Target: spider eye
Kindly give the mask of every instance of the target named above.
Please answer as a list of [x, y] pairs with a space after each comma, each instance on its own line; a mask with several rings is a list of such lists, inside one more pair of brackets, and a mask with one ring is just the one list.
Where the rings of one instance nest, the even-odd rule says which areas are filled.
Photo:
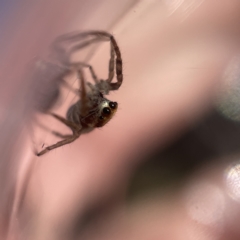
[[104, 117], [102, 116], [99, 117], [100, 120], [104, 120]]
[[111, 112], [110, 108], [106, 107], [104, 107], [102, 111], [104, 113], [102, 114], [109, 115]]
[[110, 108], [115, 109], [117, 106], [117, 102], [110, 102], [109, 104]]

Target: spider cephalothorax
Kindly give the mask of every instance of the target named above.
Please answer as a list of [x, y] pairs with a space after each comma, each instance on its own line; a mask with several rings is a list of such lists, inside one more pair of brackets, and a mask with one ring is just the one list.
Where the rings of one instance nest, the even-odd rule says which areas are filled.
[[[53, 149], [75, 141], [82, 133], [91, 131], [92, 129], [104, 126], [113, 116], [117, 112], [118, 104], [115, 102], [111, 101], [103, 96], [106, 95], [113, 90], [118, 90], [121, 85], [123, 80], [122, 69], [122, 60], [119, 48], [113, 36], [107, 32], [101, 31], [87, 31], [89, 32], [76, 33], [63, 35], [57, 38], [53, 45], [53, 47], [55, 54], [59, 59], [59, 63], [62, 67], [62, 69], [66, 69], [66, 76], [71, 71], [76, 71], [78, 74], [80, 82], [80, 90], [76, 91], [79, 96], [79, 100], [69, 108], [65, 118], [53, 113], [48, 113], [69, 127], [72, 131], [72, 135], [64, 135], [58, 132], [52, 131], [53, 134], [64, 139], [54, 144], [47, 147], [36, 155], [40, 156]], [[102, 41], [106, 41], [110, 41], [111, 50], [110, 51], [110, 55], [108, 77], [106, 80], [99, 80], [96, 75], [91, 65], [81, 62], [73, 62], [70, 60], [73, 53], [95, 42]], [[84, 75], [83, 68], [89, 68], [94, 84], [86, 81]], [[67, 50], [61, 46], [66, 43], [69, 46]], [[112, 82], [115, 75], [115, 67], [116, 69], [116, 82]]]
[[93, 106], [89, 109], [87, 113], [83, 115], [80, 111], [81, 107], [81, 100], [74, 104], [70, 107], [67, 113], [67, 119], [77, 124], [81, 124], [81, 125], [88, 133], [90, 129], [92, 129], [104, 126], [114, 115], [116, 113], [118, 105], [117, 102], [114, 102], [110, 101], [102, 96], [100, 96], [99, 101], [100, 99], [99, 103]]

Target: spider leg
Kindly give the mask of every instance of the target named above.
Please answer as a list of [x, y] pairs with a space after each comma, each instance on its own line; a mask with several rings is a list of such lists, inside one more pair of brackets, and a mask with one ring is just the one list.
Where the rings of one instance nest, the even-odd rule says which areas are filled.
[[110, 39], [111, 41], [111, 45], [114, 50], [116, 55], [116, 59], [115, 64], [116, 62], [116, 68], [117, 82], [115, 83], [110, 82], [110, 85], [111, 89], [109, 90], [115, 90], [119, 89], [119, 88], [121, 85], [123, 80], [122, 67], [122, 62], [121, 53], [116, 41], [114, 37], [111, 35]]
[[109, 72], [107, 82], [111, 83], [114, 77], [115, 69], [114, 62], [115, 54], [114, 49], [112, 43], [110, 46], [110, 53], [109, 68]]
[[59, 45], [65, 42], [78, 42], [84, 39], [94, 36], [96, 36], [96, 34], [90, 34], [93, 32], [98, 32], [96, 31], [92, 31], [76, 32], [77, 31], [69, 33], [63, 34], [61, 35], [56, 38], [53, 44], [55, 45]]
[[94, 43], [98, 42], [102, 40], [103, 41], [109, 41], [106, 39], [102, 39], [98, 37], [96, 37], [92, 39], [84, 42], [80, 44], [74, 45], [69, 51], [69, 55], [70, 55], [76, 51], [77, 51]]
[[[73, 66], [78, 69], [83, 67], [88, 68], [93, 79], [96, 84], [99, 82], [98, 78], [92, 66], [86, 63], [80, 62], [73, 62], [72, 65]], [[72, 92], [77, 95], [79, 95], [79, 91], [81, 90], [73, 88], [69, 83], [62, 79], [61, 81], [62, 85], [68, 89]]]
[[[89, 68], [89, 70], [93, 79], [96, 84], [99, 84], [99, 81], [93, 68], [90, 64], [85, 63], [81, 62], [73, 62], [72, 64], [72, 68], [76, 70], [77, 70], [79, 77], [80, 84], [80, 89], [75, 90], [74, 92], [78, 95], [81, 100], [80, 108], [80, 112], [84, 115], [86, 115], [88, 111], [88, 100], [86, 88], [85, 83], [85, 79], [84, 74], [82, 70], [83, 67]], [[96, 90], [93, 85], [89, 82], [87, 82], [87, 84], [91, 89], [92, 91], [96, 91]]]
[[[95, 39], [89, 40], [89, 44], [93, 43], [90, 41], [95, 41], [95, 40], [99, 41], [104, 39], [105, 38], [109, 40], [111, 44], [109, 66], [109, 70], [108, 79], [105, 81], [108, 83], [108, 87], [106, 86], [106, 82], [105, 84], [103, 80], [98, 83], [99, 90], [103, 90], [107, 93], [112, 90], [118, 90], [121, 85], [123, 81], [122, 66], [122, 59], [120, 50], [116, 41], [113, 35], [103, 31], [90, 31], [83, 34], [85, 34], [96, 36], [97, 36]], [[79, 45], [74, 46], [71, 51], [73, 52], [78, 49], [78, 48], [83, 46], [83, 44], [79, 44]], [[115, 70], [114, 68], [116, 65], [116, 72], [117, 82], [113, 83], [112, 82], [114, 76]], [[115, 56], [116, 54], [115, 66], [114, 66], [114, 62]], [[87, 42], [83, 43], [88, 45], [88, 43]]]
[[[90, 68], [90, 71], [95, 82], [100, 90], [104, 90], [106, 94], [107, 93], [112, 90], [118, 90], [121, 85], [123, 81], [122, 66], [122, 59], [120, 50], [117, 43], [115, 39], [112, 35], [105, 32], [98, 31], [94, 32], [95, 31], [87, 33], [89, 34], [106, 37], [111, 40], [110, 41], [110, 52], [109, 69], [108, 78], [105, 82], [103, 81], [97, 81], [95, 80], [95, 76], [96, 76], [92, 68]], [[116, 68], [116, 72], [117, 82], [113, 83], [112, 82], [115, 72], [114, 59], [115, 61]], [[71, 50], [73, 51], [77, 50], [77, 48], [83, 45], [77, 45]], [[89, 41], [89, 44], [93, 43]], [[115, 56], [116, 56], [116, 60], [115, 60]], [[107, 82], [108, 84], [105, 83]]]
[[[60, 36], [56, 38], [52, 45], [53, 53], [54, 51], [56, 55], [57, 54], [59, 60], [65, 65], [70, 63], [71, 54], [78, 50], [79, 50], [93, 43], [101, 41], [109, 41], [111, 36], [109, 33], [102, 31], [87, 31], [83, 32], [78, 32], [68, 33]], [[70, 44], [70, 46], [67, 51], [66, 49], [66, 45], [64, 48], [64, 44]]]
[[35, 154], [38, 156], [40, 156], [56, 148], [60, 147], [64, 145], [69, 144], [76, 140], [80, 135], [81, 134], [74, 134], [72, 135], [71, 135], [67, 138], [61, 141], [57, 142], [57, 143], [47, 147], [43, 150], [38, 153]]
[[[123, 80], [122, 67], [122, 62], [121, 53], [114, 37], [110, 34], [106, 32], [102, 31], [88, 31], [80, 33], [74, 33], [66, 34], [61, 36], [56, 39], [53, 45], [54, 50], [58, 53], [62, 54], [62, 59], [61, 57], [58, 59], [65, 60], [61, 62], [66, 65], [72, 65], [70, 59], [72, 54], [77, 51], [92, 44], [96, 42], [103, 41], [109, 41], [110, 39], [111, 45], [110, 57], [109, 64], [109, 72], [107, 81], [109, 86], [107, 92], [110, 90], [118, 90], [121, 85]], [[91, 74], [95, 82], [99, 85], [99, 89], [106, 89], [106, 83], [99, 84], [97, 81], [97, 77], [92, 68], [90, 68]], [[114, 75], [114, 60], [116, 54], [116, 59], [115, 63], [116, 67], [117, 82], [113, 83], [112, 82]], [[67, 50], [62, 46], [60, 45], [64, 43], [70, 43], [72, 46]], [[90, 37], [94, 37], [86, 40], [85, 39]], [[75, 43], [80, 41], [80, 43]]]
[[72, 134], [62, 134], [56, 131], [51, 131], [52, 134], [60, 138], [64, 138], [62, 139], [68, 138], [72, 136]]
[[79, 89], [76, 89], [72, 87], [69, 83], [64, 80], [62, 80], [62, 83], [64, 87], [65, 87], [72, 92], [77, 95], [79, 94]]
[[[122, 67], [122, 59], [120, 50], [114, 36], [106, 32], [102, 31], [91, 31], [84, 33], [90, 35], [95, 35], [101, 37], [103, 37], [102, 36], [107, 38], [110, 39], [111, 43], [111, 54], [109, 66], [109, 75], [108, 82], [110, 82], [110, 90], [117, 90], [121, 85], [123, 80]], [[113, 69], [111, 65], [114, 58], [114, 56], [112, 50], [113, 49], [116, 55], [116, 68], [117, 82], [115, 83], [111, 83], [112, 79], [112, 75], [114, 75]]]
[[67, 126], [71, 129], [77, 132], [81, 132], [79, 131], [83, 128], [82, 127], [62, 117], [54, 113], [49, 113], [50, 115], [57, 119], [61, 122]]
[[93, 37], [102, 38], [109, 39], [111, 35], [109, 33], [102, 31], [86, 31], [84, 32], [75, 32], [64, 34], [56, 38], [53, 44], [55, 46], [59, 46], [60, 44], [72, 42], [78, 42], [86, 38]]
[[79, 68], [85, 67], [88, 68], [93, 79], [96, 84], [100, 81], [99, 80], [92, 66], [89, 64], [82, 62], [73, 62], [73, 64], [72, 62], [73, 66], [79, 70]]
[[61, 62], [65, 65], [69, 65], [70, 63], [71, 55], [75, 52], [92, 44], [98, 42], [102, 40], [103, 42], [103, 40], [107, 41], [106, 39], [98, 38], [100, 37], [95, 37], [95, 38], [85, 41], [79, 44], [80, 43], [73, 45], [75, 44], [71, 44], [74, 46], [72, 46], [67, 49], [66, 48], [66, 47], [60, 45], [60, 43], [56, 42], [52, 46], [52, 48], [55, 54], [57, 54], [57, 56]]
[[81, 131], [82, 127], [62, 117], [58, 115], [53, 113], [48, 113], [52, 116], [57, 119], [61, 122], [65, 124], [67, 126], [72, 129], [73, 133], [72, 135], [64, 135], [60, 133], [53, 131], [51, 132], [55, 135], [62, 138], [66, 138], [64, 140], [57, 142], [57, 143], [47, 147], [43, 150], [38, 153], [35, 154], [38, 156], [40, 156], [54, 149], [70, 143], [74, 141], [81, 135]]
[[[91, 31], [87, 32], [84, 32], [74, 36], [74, 38], [78, 38], [84, 36], [92, 35], [93, 36], [97, 36], [95, 39], [89, 40], [88, 44], [87, 41], [84, 43], [84, 47], [92, 43], [92, 41], [99, 41], [104, 39], [101, 37], [104, 37], [110, 40], [111, 44], [111, 55], [109, 63], [109, 76], [107, 81], [108, 81], [110, 86], [110, 90], [118, 90], [121, 85], [123, 80], [122, 67], [122, 59], [120, 50], [116, 41], [114, 37], [110, 34], [106, 32], [102, 31]], [[116, 62], [115, 60], [116, 68], [117, 81], [118, 82], [114, 83], [111, 82], [113, 78], [114, 74], [114, 64], [113, 66], [114, 56], [115, 58], [113, 51], [115, 52], [116, 56]], [[83, 44], [79, 44], [81, 45], [77, 45], [71, 50], [72, 52], [79, 49], [83, 47]]]
[[47, 127], [41, 123], [37, 121], [36, 120], [36, 124], [40, 126], [38, 127], [40, 127], [46, 131], [49, 132], [54, 135], [60, 138], [63, 138], [64, 139], [69, 137], [73, 135], [71, 134], [62, 134], [56, 131], [52, 130], [51, 130]]
[[79, 73], [80, 85], [81, 90], [79, 95], [80, 95], [81, 102], [80, 107], [80, 112], [84, 117], [87, 114], [88, 110], [88, 100], [85, 84], [84, 79], [84, 75], [82, 70], [79, 70], [78, 73]]

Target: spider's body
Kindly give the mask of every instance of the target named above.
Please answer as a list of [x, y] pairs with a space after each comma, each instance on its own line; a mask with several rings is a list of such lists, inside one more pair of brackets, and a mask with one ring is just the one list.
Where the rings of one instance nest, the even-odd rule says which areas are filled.
[[[118, 90], [121, 85], [123, 80], [122, 69], [122, 62], [120, 50], [113, 36], [107, 32], [99, 31], [91, 31], [79, 33], [69, 34], [61, 36], [55, 41], [53, 47], [56, 54], [59, 58], [59, 62], [65, 71], [66, 75], [71, 71], [75, 71], [78, 73], [80, 82], [80, 90], [75, 91], [79, 96], [79, 100], [69, 108], [65, 118], [53, 113], [49, 114], [69, 127], [72, 131], [72, 135], [66, 135], [53, 131], [52, 132], [55, 136], [65, 139], [47, 147], [36, 155], [40, 156], [51, 150], [70, 143], [74, 141], [83, 133], [89, 132], [95, 128], [103, 127], [113, 116], [117, 110], [118, 104], [107, 99], [108, 98], [103, 97], [113, 90]], [[104, 80], [99, 80], [96, 75], [91, 65], [81, 62], [70, 62], [71, 54], [97, 41], [110, 41], [111, 50], [110, 51], [109, 70], [108, 79]], [[85, 80], [83, 68], [89, 68], [92, 77], [95, 83], [85, 82]], [[65, 43], [68, 45], [68, 50], [64, 49], [61, 44]], [[116, 69], [116, 75], [117, 81], [112, 83], [115, 74], [115, 67]], [[89, 38], [85, 41], [81, 41], [84, 39]]]
[[117, 110], [117, 104], [116, 102], [112, 102], [105, 98], [101, 95], [99, 95], [99, 99], [98, 100], [99, 102], [93, 104], [91, 108], [89, 110], [87, 114], [83, 115], [82, 115], [80, 111], [81, 105], [81, 100], [80, 100], [69, 108], [67, 114], [67, 119], [70, 121], [82, 126], [83, 129], [82, 132], [83, 133], [89, 132], [95, 128], [103, 127], [113, 116]]

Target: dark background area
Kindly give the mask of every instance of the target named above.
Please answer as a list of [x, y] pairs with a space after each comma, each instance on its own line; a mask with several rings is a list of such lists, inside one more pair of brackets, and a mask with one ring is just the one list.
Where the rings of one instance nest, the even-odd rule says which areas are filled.
[[182, 184], [197, 171], [207, 165], [217, 165], [223, 163], [228, 160], [227, 156], [233, 156], [240, 152], [240, 123], [227, 118], [215, 109], [203, 119], [193, 128], [189, 130], [164, 150], [157, 150], [142, 160], [143, 164], [138, 168], [132, 179], [128, 195], [131, 200], [152, 192], [164, 190], [175, 187], [178, 188]]

